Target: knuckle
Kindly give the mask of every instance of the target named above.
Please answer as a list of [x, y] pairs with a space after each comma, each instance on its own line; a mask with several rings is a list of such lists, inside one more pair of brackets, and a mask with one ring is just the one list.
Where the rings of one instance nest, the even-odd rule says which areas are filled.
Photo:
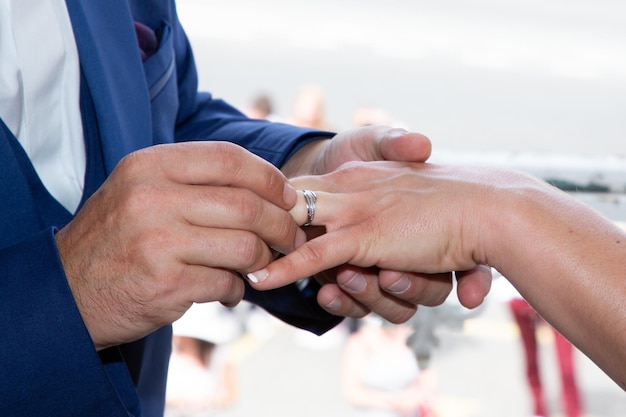
[[281, 221], [273, 222], [271, 229], [272, 236], [280, 242], [289, 241], [293, 242], [294, 237], [295, 238], [297, 227], [290, 215], [286, 212], [282, 212], [279, 216]]
[[417, 310], [418, 306], [408, 306], [401, 309], [391, 314], [387, 318], [387, 320], [395, 324], [400, 324], [405, 323], [410, 320]]
[[447, 283], [436, 279], [434, 281], [427, 279], [418, 279], [413, 281], [411, 288], [411, 301], [415, 304], [421, 304], [427, 306], [437, 306], [442, 304], [446, 299], [452, 287], [451, 283]]
[[231, 208], [237, 215], [239, 220], [244, 227], [251, 229], [253, 229], [261, 223], [264, 213], [262, 201], [252, 192], [248, 190], [241, 190], [233, 200]]
[[230, 142], [222, 141], [218, 141], [212, 142], [208, 145], [214, 147], [213, 151], [223, 156], [230, 158], [239, 158], [243, 149], [243, 148]]
[[248, 190], [242, 190], [237, 197], [233, 199], [233, 204], [229, 207], [237, 216], [241, 227], [247, 230], [262, 232], [264, 236], [266, 236], [274, 241], [283, 241], [295, 235], [296, 226], [291, 217], [288, 213], [277, 209], [267, 203], [252, 192]]
[[425, 305], [432, 306], [438, 306], [444, 303], [447, 298], [449, 291], [440, 291], [438, 294], [433, 297], [430, 303]]
[[151, 147], [135, 151], [123, 157], [118, 163], [115, 170], [120, 170], [131, 174], [139, 172], [147, 166], [160, 166], [159, 161], [161, 157], [161, 148], [158, 146]]
[[220, 301], [227, 304], [233, 306], [243, 299], [245, 288], [243, 281], [238, 277], [231, 275], [230, 279], [226, 280], [226, 284], [224, 290], [224, 296]]
[[168, 210], [166, 205], [175, 199], [166, 199], [162, 197], [164, 194], [163, 189], [155, 184], [147, 183], [140, 183], [118, 193], [111, 210], [106, 213], [108, 223], [123, 233], [129, 233], [131, 230], [137, 233], [147, 234], [152, 238], [162, 239], [167, 237], [167, 231], [162, 227], [156, 227], [164, 222], [160, 220]]
[[230, 271], [210, 268], [212, 269], [206, 270], [206, 278], [210, 278], [211, 285], [204, 286], [206, 293], [199, 296], [198, 301], [205, 302], [212, 302], [217, 301], [228, 304], [233, 305], [237, 303], [243, 298], [245, 287], [242, 279], [236, 274]]
[[244, 149], [237, 145], [227, 142], [214, 142], [210, 144], [212, 145], [211, 154], [212, 163], [218, 163], [221, 171], [228, 172], [229, 176], [237, 178], [241, 175], [245, 175], [247, 171], [244, 155]]
[[282, 193], [283, 189], [284, 179], [278, 170], [274, 169], [269, 165], [270, 169], [264, 169], [263, 172], [264, 177], [263, 180], [264, 184], [266, 184], [268, 188], [273, 193], [282, 197]]
[[135, 151], [123, 157], [118, 163], [115, 168], [116, 171], [120, 171], [127, 172], [132, 171], [135, 166], [139, 163], [140, 159], [140, 151]]
[[429, 281], [422, 279], [413, 280], [413, 282], [411, 285], [411, 295], [410, 299], [413, 303], [418, 304], [423, 303], [427, 297], [429, 293]]
[[263, 254], [266, 245], [255, 235], [251, 233], [244, 233], [240, 238], [235, 248], [237, 261], [239, 269], [249, 269], [257, 265]]
[[160, 201], [160, 192], [155, 185], [147, 183], [141, 183], [134, 186], [132, 191], [124, 194], [122, 198], [121, 204], [128, 212], [140, 214], [148, 214], [152, 212]]
[[318, 244], [314, 241], [310, 241], [305, 244], [299, 247], [297, 252], [304, 263], [309, 264], [314, 264], [318, 262], [325, 257], [324, 247]]
[[359, 178], [361, 176], [362, 168], [362, 163], [355, 161], [348, 161], [341, 165], [338, 169], [333, 172], [329, 173], [328, 175], [333, 177], [333, 181], [340, 183], [353, 183], [355, 178]]

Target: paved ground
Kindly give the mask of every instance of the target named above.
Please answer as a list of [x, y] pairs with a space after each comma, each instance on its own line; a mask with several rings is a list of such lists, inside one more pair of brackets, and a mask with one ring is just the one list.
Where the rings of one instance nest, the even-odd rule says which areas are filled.
[[[339, 372], [342, 343], [346, 333], [341, 330], [317, 340], [280, 324], [271, 338], [267, 339], [251, 336], [242, 339], [236, 347], [240, 365], [241, 399], [235, 407], [221, 414], [225, 417], [292, 417], [350, 416], [351, 409], [341, 397], [339, 387]], [[438, 402], [441, 417], [525, 417], [531, 415], [530, 402], [523, 372], [523, 354], [516, 330], [506, 309], [493, 298], [479, 316], [466, 321], [462, 329], [442, 328], [437, 332], [441, 343], [435, 352], [435, 365], [440, 381]], [[626, 413], [626, 394], [579, 351], [576, 356], [577, 374], [585, 404], [587, 417], [624, 417]], [[551, 334], [547, 328], [539, 331], [541, 367], [552, 417], [563, 416], [560, 401], [560, 387]]]

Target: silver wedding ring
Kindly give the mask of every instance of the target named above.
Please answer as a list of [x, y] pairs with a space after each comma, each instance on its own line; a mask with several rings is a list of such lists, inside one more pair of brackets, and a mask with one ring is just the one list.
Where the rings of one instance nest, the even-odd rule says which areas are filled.
[[315, 192], [310, 190], [302, 190], [305, 200], [307, 212], [307, 222], [302, 226], [307, 226], [311, 225], [315, 217], [316, 205], [317, 196]]

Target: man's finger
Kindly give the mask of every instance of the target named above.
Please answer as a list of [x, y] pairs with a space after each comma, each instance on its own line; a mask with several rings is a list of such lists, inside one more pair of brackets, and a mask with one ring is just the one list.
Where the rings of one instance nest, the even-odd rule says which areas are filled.
[[339, 270], [337, 274], [337, 284], [354, 299], [359, 303], [368, 309], [375, 312], [384, 318], [394, 323], [401, 323], [407, 321], [415, 312], [416, 308], [415, 304], [410, 303], [389, 294], [381, 289], [379, 285], [379, 272], [378, 268], [361, 268], [350, 265], [343, 265]]
[[425, 136], [418, 133], [408, 132], [398, 129], [392, 129], [382, 139], [379, 146], [382, 159], [393, 161], [420, 162], [424, 162], [430, 157], [432, 150], [432, 145], [429, 139]]
[[327, 283], [322, 286], [318, 292], [317, 298], [318, 304], [328, 312], [338, 316], [356, 318], [361, 318], [368, 314], [370, 310], [352, 298], [335, 283]]
[[[224, 142], [188, 142], [184, 143], [158, 145], [144, 149], [128, 156], [122, 160], [121, 165], [132, 165], [137, 159], [140, 152], [143, 158], [155, 158], [162, 174], [171, 181], [184, 184], [211, 185], [218, 185], [250, 189], [263, 198], [284, 209], [291, 209], [296, 197], [295, 192], [282, 173], [268, 162], [235, 144]], [[145, 159], [136, 165], [139, 170], [145, 165]]]
[[438, 306], [444, 302], [452, 290], [452, 273], [426, 274], [388, 270], [381, 270], [379, 277], [379, 284], [383, 290], [397, 298], [412, 304], [430, 306]]
[[457, 295], [462, 305], [468, 308], [474, 308], [480, 305], [490, 290], [492, 281], [492, 275], [490, 266], [480, 265], [471, 270], [460, 272], [456, 272], [457, 282]]

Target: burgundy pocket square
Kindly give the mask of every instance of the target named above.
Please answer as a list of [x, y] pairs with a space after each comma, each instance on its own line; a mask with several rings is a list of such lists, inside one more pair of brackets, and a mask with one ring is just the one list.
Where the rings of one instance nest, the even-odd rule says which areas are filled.
[[140, 50], [142, 61], [145, 61], [157, 51], [159, 42], [158, 38], [154, 30], [147, 26], [139, 22], [134, 22], [134, 26]]

